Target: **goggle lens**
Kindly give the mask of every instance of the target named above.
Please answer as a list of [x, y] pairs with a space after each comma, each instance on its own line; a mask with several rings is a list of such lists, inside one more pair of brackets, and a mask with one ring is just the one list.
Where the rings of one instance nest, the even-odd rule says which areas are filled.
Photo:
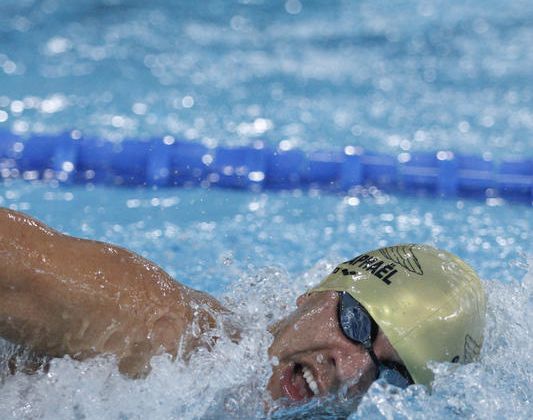
[[413, 383], [412, 379], [404, 366], [394, 362], [383, 362], [379, 361], [373, 350], [373, 343], [377, 335], [379, 327], [362, 305], [358, 302], [347, 292], [339, 292], [340, 296], [338, 308], [338, 313], [341, 330], [346, 337], [355, 343], [363, 345], [367, 351], [377, 369], [376, 379], [381, 377], [394, 385], [404, 388]]
[[371, 347], [377, 333], [377, 326], [365, 309], [350, 295], [343, 291], [340, 296], [339, 307], [339, 319], [341, 328], [344, 334], [352, 341], [362, 344], [366, 348]]

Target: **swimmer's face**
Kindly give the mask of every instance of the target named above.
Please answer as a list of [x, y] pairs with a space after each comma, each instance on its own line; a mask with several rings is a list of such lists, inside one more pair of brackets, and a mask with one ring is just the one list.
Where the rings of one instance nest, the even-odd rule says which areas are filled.
[[[268, 389], [274, 399], [286, 398], [290, 401], [305, 401], [317, 395], [319, 396], [342, 390], [353, 396], [364, 394], [374, 380], [376, 373], [375, 367], [369, 355], [362, 345], [350, 341], [341, 331], [338, 320], [337, 309], [340, 295], [336, 292], [317, 292], [300, 296], [297, 301], [297, 309], [290, 315], [270, 328], [275, 340], [269, 350], [269, 354], [273, 362], [273, 372], [268, 384]], [[402, 362], [384, 334], [380, 330], [373, 347], [377, 357], [383, 361]]]

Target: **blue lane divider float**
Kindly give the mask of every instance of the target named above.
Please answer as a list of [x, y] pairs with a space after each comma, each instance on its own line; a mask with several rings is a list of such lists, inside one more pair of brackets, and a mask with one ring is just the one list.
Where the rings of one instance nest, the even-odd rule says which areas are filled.
[[479, 156], [461, 155], [449, 151], [401, 153], [397, 156], [370, 152], [354, 146], [345, 147], [343, 151], [317, 151], [306, 154], [299, 150], [283, 150], [267, 147], [260, 143], [245, 147], [225, 147], [209, 148], [201, 144], [176, 140], [170, 136], [146, 141], [130, 140], [115, 143], [100, 139], [87, 138], [69, 133], [57, 135], [42, 135], [23, 138], [6, 131], [0, 131], [0, 174], [3, 178], [44, 179], [56, 179], [61, 182], [92, 183], [137, 186], [216, 186], [249, 190], [303, 188], [330, 191], [349, 191], [359, 186], [375, 186], [382, 190], [450, 197], [501, 197], [533, 203], [533, 159], [493, 161]]

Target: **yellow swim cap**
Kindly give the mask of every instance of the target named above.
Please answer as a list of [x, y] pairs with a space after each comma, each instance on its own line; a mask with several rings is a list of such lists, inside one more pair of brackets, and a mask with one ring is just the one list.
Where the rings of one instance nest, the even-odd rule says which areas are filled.
[[427, 365], [428, 361], [468, 363], [477, 359], [482, 345], [485, 320], [485, 294], [480, 280], [472, 268], [455, 255], [425, 245], [405, 244], [380, 249], [365, 253], [341, 264], [312, 291], [346, 291], [364, 306], [385, 334], [403, 361], [415, 383], [429, 385], [434, 377]]

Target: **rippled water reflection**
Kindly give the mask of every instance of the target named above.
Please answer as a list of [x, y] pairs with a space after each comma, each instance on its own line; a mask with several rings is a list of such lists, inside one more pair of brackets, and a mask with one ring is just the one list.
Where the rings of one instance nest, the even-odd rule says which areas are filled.
[[115, 139], [169, 134], [211, 144], [247, 144], [256, 137], [275, 145], [282, 140], [302, 149], [337, 148], [354, 143], [379, 151], [396, 152], [445, 148], [476, 154], [488, 153], [496, 157], [531, 155], [533, 119], [530, 73], [533, 61], [532, 35], [533, 7], [529, 0], [516, 0], [512, 2], [421, 0], [395, 2], [338, 0], [334, 1], [270, 1], [254, 0], [197, 2], [156, 0], [146, 3], [139, 0], [93, 0], [75, 3], [67, 0], [3, 0], [0, 23], [0, 125], [22, 133], [76, 129]]

